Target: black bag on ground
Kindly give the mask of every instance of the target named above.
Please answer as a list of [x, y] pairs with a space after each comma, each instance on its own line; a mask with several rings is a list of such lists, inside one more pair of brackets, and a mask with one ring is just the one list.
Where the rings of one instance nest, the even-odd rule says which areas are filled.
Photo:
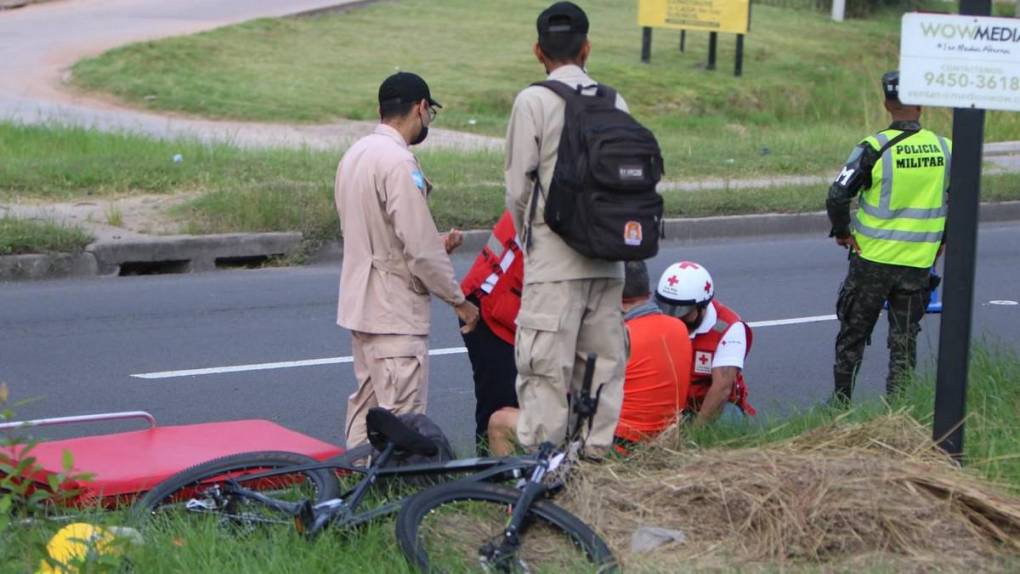
[[[397, 450], [384, 468], [400, 467], [430, 463], [439, 463], [454, 460], [456, 456], [448, 439], [440, 427], [425, 415], [420, 413], [410, 413], [396, 416], [400, 421], [415, 431], [434, 442], [437, 450], [435, 455], [429, 456], [405, 452]], [[350, 458], [357, 459], [368, 456], [377, 457], [382, 453], [370, 444], [366, 443], [344, 453]], [[424, 487], [435, 483], [434, 477], [422, 476], [400, 477], [402, 482], [413, 486]]]
[[[559, 81], [546, 81], [534, 84], [551, 90], [564, 99], [566, 105], [564, 126], [558, 150], [558, 156], [550, 186], [545, 196], [544, 221], [574, 249], [586, 257], [614, 261], [643, 260], [657, 255], [664, 201], [655, 188], [663, 173], [663, 162], [659, 146], [653, 134], [616, 105], [617, 93], [609, 86], [597, 85], [593, 96], [581, 93], [593, 87], [571, 87]], [[537, 201], [533, 196], [529, 223], [534, 218]], [[537, 175], [535, 193], [542, 193]]]

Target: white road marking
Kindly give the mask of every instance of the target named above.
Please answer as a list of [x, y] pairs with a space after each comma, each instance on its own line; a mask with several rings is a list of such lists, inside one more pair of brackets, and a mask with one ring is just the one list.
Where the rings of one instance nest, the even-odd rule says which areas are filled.
[[[353, 357], [349, 356], [316, 359], [253, 364], [205, 368], [134, 374], [129, 375], [134, 378], [153, 380], [179, 378], [231, 373], [303, 367], [353, 363]], [[747, 323], [753, 328], [757, 328], [792, 325], [817, 322], [832, 321], [837, 319], [836, 315], [822, 315], [776, 320], [751, 322]], [[429, 356], [437, 356], [461, 354], [468, 352], [466, 347], [453, 347], [429, 350]]]
[[[293, 361], [241, 365], [196, 369], [134, 374], [130, 375], [131, 377], [150, 380], [176, 378], [228, 373], [268, 370], [324, 365], [353, 363], [353, 356], [339, 357]], [[437, 356], [466, 353], [466, 347], [454, 347], [450, 348], [433, 349], [429, 351], [429, 356]]]
[[779, 326], [818, 322], [832, 321], [837, 320], [837, 315], [834, 314], [830, 315], [824, 315], [785, 319], [753, 322], [748, 322], [748, 325], [753, 328]]
[[992, 300], [988, 303], [992, 305], [1007, 306], [1017, 306], [1019, 303], [1017, 301], [1009, 300]]

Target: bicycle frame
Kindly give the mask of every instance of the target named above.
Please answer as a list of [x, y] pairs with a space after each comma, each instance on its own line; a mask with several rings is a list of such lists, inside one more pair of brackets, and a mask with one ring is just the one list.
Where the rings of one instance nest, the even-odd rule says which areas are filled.
[[468, 482], [528, 478], [521, 489], [521, 495], [505, 528], [503, 542], [497, 546], [490, 543], [480, 550], [489, 560], [512, 557], [519, 544], [519, 535], [529, 509], [535, 500], [552, 489], [545, 480], [549, 473], [565, 463], [569, 464], [583, 445], [582, 428], [594, 418], [601, 389], [592, 397], [590, 393], [596, 356], [589, 354], [581, 392], [572, 397], [572, 410], [577, 416], [564, 444], [558, 449], [550, 442], [543, 443], [535, 454], [506, 457], [477, 457], [437, 463], [425, 463], [398, 467], [382, 468], [393, 456], [396, 449], [395, 443], [388, 442], [382, 452], [365, 468], [330, 462], [291, 466], [246, 476], [245, 480], [257, 480], [285, 474], [323, 469], [340, 469], [364, 475], [353, 488], [337, 498], [314, 504], [310, 501], [297, 503], [278, 500], [242, 486], [233, 480], [226, 481], [221, 494], [249, 499], [294, 517], [296, 528], [307, 536], [314, 536], [328, 525], [352, 528], [397, 511], [407, 497], [384, 504], [365, 512], [356, 512], [370, 489], [382, 477], [413, 477], [461, 474], [469, 475], [456, 480]]

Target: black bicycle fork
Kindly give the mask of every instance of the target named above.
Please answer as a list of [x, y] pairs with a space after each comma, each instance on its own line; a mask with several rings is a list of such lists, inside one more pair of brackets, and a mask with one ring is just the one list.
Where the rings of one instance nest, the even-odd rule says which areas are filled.
[[513, 560], [520, 546], [520, 535], [532, 505], [536, 499], [548, 490], [543, 481], [550, 467], [550, 456], [554, 451], [554, 444], [546, 442], [540, 445], [536, 463], [529, 479], [525, 484], [520, 495], [514, 507], [509, 521], [498, 544], [491, 541], [482, 546], [479, 550], [481, 558], [498, 568], [508, 566], [507, 562]]

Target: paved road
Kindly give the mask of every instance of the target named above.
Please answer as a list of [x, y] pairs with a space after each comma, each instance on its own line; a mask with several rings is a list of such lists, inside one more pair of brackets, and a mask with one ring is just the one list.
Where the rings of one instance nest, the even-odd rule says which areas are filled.
[[[272, 419], [325, 440], [342, 441], [341, 419], [346, 396], [355, 386], [349, 363], [154, 379], [137, 379], [133, 374], [349, 356], [349, 337], [334, 324], [338, 266], [316, 267], [0, 285], [0, 379], [7, 382], [16, 398], [36, 400], [17, 409], [24, 418], [131, 409], [148, 409], [164, 424], [256, 417]], [[846, 267], [842, 252], [823, 238], [793, 237], [749, 242], [669, 243], [649, 267], [657, 274], [674, 260], [689, 258], [708, 264], [715, 276], [720, 298], [755, 322], [833, 314], [833, 297]], [[783, 326], [759, 326], [747, 372], [754, 402], [766, 417], [822, 401], [829, 391], [835, 321], [827, 320]], [[985, 226], [980, 235], [975, 333], [998, 339], [1020, 352], [1020, 306], [989, 305], [990, 300], [1020, 300], [1017, 274], [1020, 269], [1020, 226]], [[469, 444], [473, 401], [467, 356], [456, 352], [431, 359], [431, 413], [461, 447]], [[865, 363], [862, 392], [873, 395], [883, 387], [885, 325], [880, 325]], [[462, 345], [452, 313], [436, 304], [432, 349], [455, 349]], [[937, 339], [938, 317], [929, 315], [921, 339], [922, 360], [929, 362]], [[470, 253], [454, 258], [459, 273], [470, 265]], [[127, 425], [96, 425], [92, 431], [110, 431]], [[64, 429], [50, 437], [86, 431]]]
[[[345, 121], [328, 124], [296, 126], [250, 122], [213, 121], [140, 111], [121, 107], [111, 101], [74, 92], [63, 84], [67, 71], [76, 61], [128, 43], [194, 33], [257, 18], [282, 16], [351, 3], [352, 0], [137, 0], [73, 0], [32, 6], [0, 13], [0, 119], [36, 123], [55, 121], [110, 131], [131, 131], [161, 138], [185, 136], [207, 141], [224, 141], [246, 146], [285, 146], [336, 149], [371, 131], [374, 123]], [[499, 139], [435, 129], [430, 132], [428, 146], [466, 148], [499, 147]]]

